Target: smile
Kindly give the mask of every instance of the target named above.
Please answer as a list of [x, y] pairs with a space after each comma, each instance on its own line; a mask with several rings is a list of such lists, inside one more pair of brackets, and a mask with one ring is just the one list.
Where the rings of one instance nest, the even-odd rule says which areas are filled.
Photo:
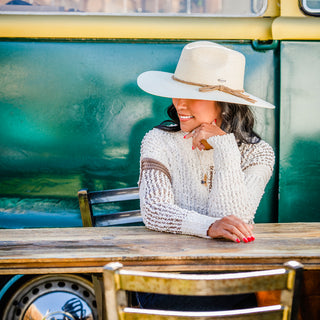
[[195, 117], [191, 116], [185, 116], [179, 115], [180, 120], [187, 120]]

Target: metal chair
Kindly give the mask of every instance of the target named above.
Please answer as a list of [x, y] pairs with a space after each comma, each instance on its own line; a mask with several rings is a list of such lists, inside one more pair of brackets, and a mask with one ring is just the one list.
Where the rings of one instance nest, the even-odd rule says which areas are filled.
[[[298, 312], [299, 289], [303, 267], [300, 263], [291, 260], [281, 268], [272, 270], [256, 271], [222, 274], [182, 274], [147, 272], [126, 269], [119, 263], [109, 263], [104, 268], [103, 278], [104, 282], [105, 304], [108, 320], [123, 320], [168, 319], [172, 320], [179, 319], [215, 319], [224, 320], [228, 319], [247, 320], [258, 319], [269, 320], [295, 320]], [[157, 310], [127, 307], [126, 291], [131, 291], [164, 294], [208, 296], [213, 295], [227, 295], [272, 290], [281, 290], [281, 299], [280, 304], [270, 306], [224, 311], [196, 312]]]
[[108, 213], [101, 215], [94, 215], [92, 206], [94, 205], [106, 203], [127, 201], [130, 200], [135, 200], [139, 199], [139, 191], [138, 187], [133, 187], [131, 188], [127, 188], [117, 189], [98, 191], [89, 192], [87, 189], [83, 189], [78, 192], [78, 197], [80, 209], [83, 225], [84, 227], [107, 226], [113, 226], [127, 224], [140, 223], [142, 222], [142, 218], [139, 210], [122, 211], [114, 213]]

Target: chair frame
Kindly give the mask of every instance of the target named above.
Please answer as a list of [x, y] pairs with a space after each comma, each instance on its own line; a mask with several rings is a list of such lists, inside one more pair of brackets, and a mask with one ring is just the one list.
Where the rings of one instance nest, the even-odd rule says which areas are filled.
[[113, 189], [109, 190], [95, 191], [89, 192], [88, 189], [83, 189], [78, 192], [78, 198], [82, 221], [84, 227], [114, 226], [118, 225], [138, 223], [142, 222], [142, 219], [140, 210], [123, 211], [115, 213], [108, 214], [95, 216], [93, 213], [93, 205], [114, 202], [118, 202], [131, 200], [135, 200], [139, 199], [139, 191], [138, 187], [130, 187], [132, 188]]
[[[103, 277], [104, 282], [105, 304], [108, 320], [123, 320], [168, 319], [172, 320], [181, 319], [214, 319], [225, 320], [229, 319], [238, 320], [262, 319], [267, 320], [293, 320], [297, 319], [299, 303], [299, 297], [303, 267], [299, 262], [289, 261], [281, 268], [270, 270], [217, 274], [180, 274], [137, 271], [123, 268], [122, 264], [116, 262], [107, 264], [104, 268]], [[198, 312], [155, 310], [128, 307], [126, 292], [130, 291], [164, 294], [209, 296], [210, 295], [225, 295], [266, 291], [281, 290], [280, 304], [270, 306], [226, 311]]]

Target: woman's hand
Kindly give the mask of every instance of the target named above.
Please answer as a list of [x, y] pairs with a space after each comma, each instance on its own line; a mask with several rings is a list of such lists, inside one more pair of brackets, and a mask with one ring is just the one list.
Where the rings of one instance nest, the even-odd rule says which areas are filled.
[[223, 217], [223, 218], [213, 223], [209, 228], [206, 234], [212, 238], [225, 238], [233, 241], [238, 243], [242, 241], [246, 243], [249, 242], [254, 241], [252, 230], [253, 230], [253, 225], [250, 225], [244, 222], [240, 219], [233, 215]]
[[187, 139], [190, 138], [194, 139], [193, 140], [193, 144], [192, 149], [198, 148], [200, 150], [208, 149], [212, 149], [212, 147], [208, 144], [206, 140], [210, 137], [220, 135], [225, 135], [226, 133], [218, 126], [214, 123], [210, 124], [211, 123], [202, 123], [201, 125], [190, 132], [186, 135], [183, 137]]

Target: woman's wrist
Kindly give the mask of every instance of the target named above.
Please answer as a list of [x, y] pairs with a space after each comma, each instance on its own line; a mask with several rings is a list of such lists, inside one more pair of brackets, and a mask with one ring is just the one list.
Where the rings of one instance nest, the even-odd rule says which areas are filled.
[[235, 137], [233, 133], [226, 133], [222, 135], [215, 135], [208, 138], [207, 141], [213, 148], [218, 149], [225, 149], [226, 146], [231, 146], [237, 145], [236, 142]]
[[213, 223], [209, 226], [209, 227], [207, 231], [207, 236], [211, 237], [210, 236], [210, 233], [209, 235], [210, 229], [211, 229], [215, 222]]
[[240, 152], [233, 133], [232, 133], [221, 136], [217, 136], [211, 137], [207, 140], [214, 149], [214, 153], [213, 154], [215, 166], [217, 170], [228, 168], [229, 169], [240, 164], [241, 157]]

